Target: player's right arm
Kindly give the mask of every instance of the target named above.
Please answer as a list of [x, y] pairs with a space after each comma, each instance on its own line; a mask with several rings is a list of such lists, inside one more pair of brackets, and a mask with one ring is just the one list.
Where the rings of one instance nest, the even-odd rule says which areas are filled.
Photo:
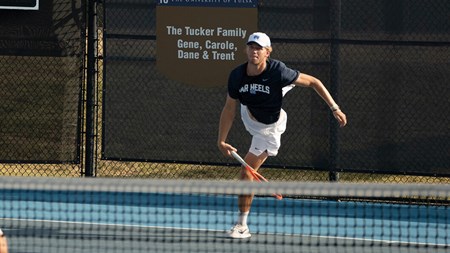
[[231, 156], [231, 151], [238, 151], [234, 147], [227, 143], [226, 142], [229, 132], [233, 124], [234, 119], [236, 114], [236, 110], [238, 105], [238, 100], [234, 99], [227, 95], [226, 101], [221, 113], [219, 125], [218, 137], [217, 144], [220, 151], [226, 156]]

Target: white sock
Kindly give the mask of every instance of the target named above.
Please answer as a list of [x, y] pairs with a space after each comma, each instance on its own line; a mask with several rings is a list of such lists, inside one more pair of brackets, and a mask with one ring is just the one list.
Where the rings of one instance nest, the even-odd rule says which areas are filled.
[[247, 225], [247, 220], [249, 213], [250, 212], [240, 212], [238, 218], [238, 223], [239, 223], [245, 226]]

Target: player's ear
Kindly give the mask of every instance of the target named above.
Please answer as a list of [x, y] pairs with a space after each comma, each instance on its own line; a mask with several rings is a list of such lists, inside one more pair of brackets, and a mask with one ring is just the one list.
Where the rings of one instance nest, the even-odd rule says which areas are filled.
[[269, 58], [272, 51], [272, 47], [266, 47], [266, 52], [267, 58]]

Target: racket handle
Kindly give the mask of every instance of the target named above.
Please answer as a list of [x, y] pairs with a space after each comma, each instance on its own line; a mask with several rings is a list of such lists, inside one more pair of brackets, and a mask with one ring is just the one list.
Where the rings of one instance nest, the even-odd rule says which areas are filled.
[[243, 158], [239, 156], [240, 155], [235, 152], [235, 151], [231, 151], [232, 156], [240, 163], [244, 166], [247, 167], [249, 167], [249, 165], [245, 162]]

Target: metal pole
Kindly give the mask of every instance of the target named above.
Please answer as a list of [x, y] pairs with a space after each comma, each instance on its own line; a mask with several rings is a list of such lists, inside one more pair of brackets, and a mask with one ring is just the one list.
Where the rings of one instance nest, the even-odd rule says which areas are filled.
[[[330, 0], [330, 22], [331, 48], [330, 52], [331, 54], [330, 81], [331, 83], [330, 92], [333, 97], [338, 104], [339, 98], [338, 94], [340, 83], [340, 43], [341, 17], [341, 0]], [[339, 172], [337, 171], [339, 162], [339, 139], [338, 130], [339, 128], [335, 121], [334, 117], [330, 113], [330, 157], [329, 180], [332, 181], [339, 181]]]
[[94, 176], [95, 133], [94, 129], [95, 127], [94, 113], [95, 101], [95, 79], [96, 71], [97, 29], [96, 25], [97, 23], [96, 0], [88, 0], [88, 30], [87, 53], [87, 75], [86, 98], [86, 130], [85, 163], [85, 176], [90, 177]]

